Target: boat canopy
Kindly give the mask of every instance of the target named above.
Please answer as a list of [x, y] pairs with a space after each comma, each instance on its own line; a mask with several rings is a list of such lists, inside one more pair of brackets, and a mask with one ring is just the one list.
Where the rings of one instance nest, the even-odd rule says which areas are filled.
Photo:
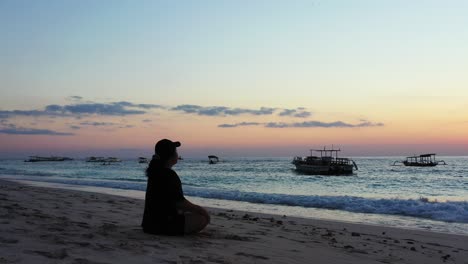
[[405, 165], [406, 166], [435, 166], [439, 164], [444, 165], [446, 165], [445, 161], [441, 160], [437, 161], [435, 156], [437, 155], [434, 153], [429, 153], [427, 154], [415, 155], [406, 157], [406, 161], [395, 161], [392, 166], [396, 166], [396, 164], [401, 163]]
[[338, 152], [342, 151], [340, 150], [342, 149], [334, 149], [333, 147], [330, 149], [326, 149], [326, 147], [322, 148], [324, 149], [310, 149], [311, 157], [313, 152], [313, 151], [320, 152], [320, 156], [323, 157], [331, 157], [335, 156], [335, 158], [338, 158]]
[[431, 153], [429, 154], [424, 154], [418, 155], [407, 157], [408, 158], [418, 158], [429, 157], [437, 155], [435, 153]]

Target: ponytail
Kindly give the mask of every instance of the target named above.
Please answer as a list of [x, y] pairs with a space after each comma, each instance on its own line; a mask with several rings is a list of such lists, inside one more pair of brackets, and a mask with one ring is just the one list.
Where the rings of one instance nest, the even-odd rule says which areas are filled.
[[146, 176], [149, 177], [153, 175], [157, 170], [163, 168], [166, 162], [167, 161], [163, 160], [156, 154], [157, 155], [153, 155], [153, 157], [148, 166], [146, 170]]
[[156, 171], [165, 167], [168, 161], [172, 158], [174, 158], [177, 153], [175, 149], [175, 147], [173, 151], [173, 152], [166, 153], [158, 155], [158, 154], [153, 155], [152, 159], [149, 164], [147, 169], [146, 170], [146, 177], [150, 177], [156, 173]]

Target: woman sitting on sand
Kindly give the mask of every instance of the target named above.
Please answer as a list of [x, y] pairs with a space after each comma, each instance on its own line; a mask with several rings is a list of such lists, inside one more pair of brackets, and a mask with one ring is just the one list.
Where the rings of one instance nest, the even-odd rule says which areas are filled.
[[184, 197], [180, 179], [175, 171], [171, 169], [178, 161], [178, 154], [176, 148], [181, 146], [180, 142], [173, 142], [167, 139], [162, 139], [155, 145], [155, 154], [146, 171], [147, 179], [147, 187], [145, 201], [145, 206], [142, 224], [144, 232], [153, 234], [172, 235], [180, 235], [197, 233], [203, 229], [210, 221], [210, 217], [207, 211], [203, 208], [190, 202]]

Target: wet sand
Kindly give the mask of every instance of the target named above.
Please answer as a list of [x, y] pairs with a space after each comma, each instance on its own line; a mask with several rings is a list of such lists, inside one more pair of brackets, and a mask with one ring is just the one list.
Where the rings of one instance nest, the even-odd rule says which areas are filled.
[[140, 200], [110, 195], [80, 191], [38, 187], [0, 180], [0, 263], [268, 263], [468, 263], [468, 236], [402, 229], [341, 222], [298, 218], [210, 208], [212, 222], [204, 231], [197, 235], [181, 237], [156, 236], [143, 233], [140, 227], [144, 201]]

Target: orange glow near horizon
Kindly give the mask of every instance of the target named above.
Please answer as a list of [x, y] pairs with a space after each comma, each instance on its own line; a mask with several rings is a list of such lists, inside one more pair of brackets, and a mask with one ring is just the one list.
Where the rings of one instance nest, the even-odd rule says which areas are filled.
[[[452, 98], [448, 101], [430, 97], [428, 100], [414, 102], [408, 98], [399, 98], [399, 100], [383, 100], [366, 104], [351, 102], [329, 106], [325, 104], [318, 104], [312, 109], [304, 109], [312, 114], [305, 118], [278, 115], [281, 109], [270, 115], [258, 115], [244, 114], [232, 116], [221, 115], [217, 116], [206, 116], [183, 112], [157, 109], [141, 115], [117, 116], [108, 116], [90, 115], [82, 118], [66, 117], [51, 118], [47, 117], [18, 117], [9, 121], [14, 121], [17, 127], [27, 127], [37, 123], [39, 128], [75, 134], [73, 135], [18, 135], [0, 134], [0, 141], [3, 152], [23, 150], [32, 153], [41, 150], [55, 150], [59, 151], [113, 149], [146, 149], [151, 151], [156, 141], [162, 138], [167, 138], [182, 141], [185, 149], [237, 149], [241, 154], [243, 149], [285, 149], [293, 147], [298, 150], [302, 145], [305, 150], [312, 147], [349, 145], [361, 149], [361, 153], [388, 153], [384, 148], [399, 146], [407, 152], [405, 145], [420, 145], [420, 150], [425, 146], [435, 146], [433, 152], [438, 152], [439, 147], [443, 152], [459, 154], [468, 153], [463, 147], [468, 145], [468, 128], [467, 111], [463, 108], [464, 104], [463, 98]], [[366, 121], [375, 124], [383, 122], [383, 126], [356, 127], [301, 127], [273, 128], [265, 127], [265, 123], [272, 122], [292, 124], [317, 120], [324, 123], [343, 122], [349, 124], [358, 124]], [[256, 125], [227, 128], [218, 127], [222, 124], [238, 124], [244, 122], [256, 123]], [[257, 106], [245, 107], [251, 109], [261, 109]]]
[[[406, 117], [393, 121], [388, 116], [383, 126], [347, 128], [267, 128], [262, 125], [231, 128], [221, 128], [217, 125], [224, 123], [239, 123], [243, 118], [209, 117], [171, 114], [166, 116], [162, 115], [158, 116], [156, 120], [150, 123], [142, 123], [140, 119], [128, 119], [125, 123], [129, 128], [116, 128], [88, 127], [73, 131], [76, 135], [68, 136], [16, 135], [0, 135], [3, 150], [20, 150], [33, 152], [41, 149], [62, 150], [137, 149], [145, 149], [151, 151], [156, 141], [162, 138], [167, 138], [182, 141], [185, 149], [253, 149], [284, 148], [293, 147], [298, 148], [302, 145], [305, 151], [312, 147], [349, 145], [356, 146], [363, 146], [373, 153], [383, 146], [404, 145], [438, 146], [443, 145], [460, 147], [468, 144], [468, 139], [464, 132], [468, 130], [468, 123], [451, 119], [437, 122], [428, 118], [413, 119]], [[50, 128], [65, 132], [70, 121], [65, 120], [61, 122], [57, 120]], [[253, 117], [248, 120], [260, 123], [266, 123], [263, 117]], [[117, 118], [107, 118], [106, 122], [116, 122]], [[285, 121], [280, 118], [276, 118], [278, 122]], [[96, 122], [99, 120], [89, 119]]]

